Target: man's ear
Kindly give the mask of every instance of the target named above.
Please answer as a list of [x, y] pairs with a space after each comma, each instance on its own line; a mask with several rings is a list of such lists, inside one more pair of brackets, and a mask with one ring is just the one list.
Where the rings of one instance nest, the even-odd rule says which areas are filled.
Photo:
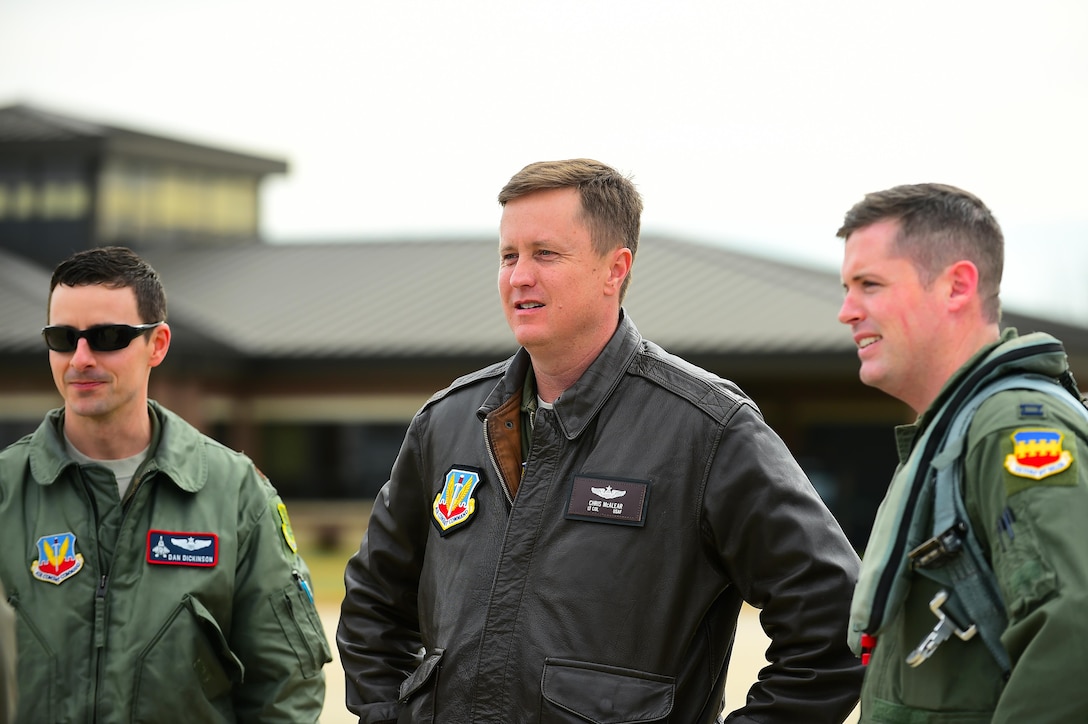
[[152, 352], [149, 362], [150, 367], [155, 367], [161, 364], [167, 353], [170, 345], [171, 333], [170, 327], [166, 322], [151, 330], [151, 338], [150, 343], [152, 347]]
[[978, 301], [978, 289], [979, 273], [975, 264], [967, 260], [962, 260], [954, 263], [947, 268], [945, 274], [948, 285], [948, 299], [951, 309], [957, 310], [973, 301]]
[[609, 253], [608, 257], [610, 261], [609, 274], [606, 280], [606, 295], [618, 294], [624, 281], [630, 272], [633, 261], [633, 257], [630, 249], [626, 247], [621, 247]]

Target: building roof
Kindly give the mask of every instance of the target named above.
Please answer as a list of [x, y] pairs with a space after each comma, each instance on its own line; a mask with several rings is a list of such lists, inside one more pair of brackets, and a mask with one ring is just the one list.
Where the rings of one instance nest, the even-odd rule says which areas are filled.
[[0, 248], [0, 311], [0, 354], [38, 353], [44, 349], [40, 331], [45, 324], [47, 298], [51, 272]]
[[[148, 250], [149, 259], [163, 277], [170, 294], [172, 312], [207, 329], [215, 337], [233, 340], [243, 354], [262, 357], [427, 357], [471, 354], [506, 355], [516, 347], [497, 298], [497, 248], [495, 239], [461, 239], [322, 244], [266, 245], [256, 249]], [[850, 352], [854, 344], [834, 318], [841, 297], [836, 276], [698, 244], [648, 236], [641, 245], [625, 305], [643, 334], [667, 348], [710, 353]]]
[[[500, 308], [496, 286], [498, 265], [496, 239], [482, 238], [279, 244], [216, 248], [202, 247], [153, 248], [140, 251], [164, 278], [176, 344], [208, 354], [257, 359], [426, 359], [473, 356], [499, 359], [517, 348]], [[764, 258], [721, 247], [658, 236], [645, 236], [640, 245], [625, 306], [644, 336], [681, 355], [773, 357], [787, 355], [834, 356], [854, 363], [854, 345], [847, 330], [837, 321], [842, 289], [837, 273]], [[0, 250], [0, 352], [9, 354], [41, 349], [39, 336], [48, 285], [48, 273]], [[1023, 331], [1048, 330], [1064, 340], [1071, 356], [1088, 357], [1088, 330], [1006, 311], [1005, 322]]]
[[187, 165], [208, 166], [218, 169], [258, 175], [287, 172], [287, 164], [283, 160], [247, 154], [71, 117], [22, 104], [0, 108], [0, 146], [25, 152], [37, 147], [83, 143], [98, 146], [114, 155], [128, 155]]

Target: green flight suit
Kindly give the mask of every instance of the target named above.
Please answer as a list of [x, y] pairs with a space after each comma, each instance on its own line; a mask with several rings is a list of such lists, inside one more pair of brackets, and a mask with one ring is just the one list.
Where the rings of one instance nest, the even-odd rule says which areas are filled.
[[156, 722], [281, 722], [293, 724], [318, 721], [324, 698], [323, 665], [331, 659], [327, 641], [310, 595], [309, 574], [298, 552], [285, 510], [275, 490], [248, 458], [215, 442], [152, 401], [153, 436], [150, 455], [135, 476], [122, 504], [114, 474], [100, 465], [78, 465], [66, 455], [62, 433], [63, 409], [50, 412], [37, 431], [0, 453], [0, 577], [16, 613], [18, 642], [19, 722]]
[[[1029, 723], [1034, 724], [1088, 722], [1088, 545], [1088, 425], [1071, 408], [1043, 393], [1011, 389], [991, 396], [978, 410], [969, 429], [964, 464], [964, 499], [975, 533], [991, 561], [1009, 618], [1002, 640], [1013, 666], [1007, 682], [979, 636], [963, 642], [953, 635], [916, 669], [904, 660], [938, 622], [928, 605], [939, 589], [938, 583], [914, 574], [905, 601], [878, 636], [863, 683], [860, 722], [919, 724]], [[1007, 330], [1000, 342], [981, 351], [948, 382], [935, 403], [915, 424], [896, 430], [901, 463], [905, 463], [918, 437], [939, 407], [983, 357], [1016, 337], [1014, 330]], [[1021, 366], [1030, 372], [1033, 360], [1026, 359]], [[1040, 444], [1040, 432], [1051, 440]]]

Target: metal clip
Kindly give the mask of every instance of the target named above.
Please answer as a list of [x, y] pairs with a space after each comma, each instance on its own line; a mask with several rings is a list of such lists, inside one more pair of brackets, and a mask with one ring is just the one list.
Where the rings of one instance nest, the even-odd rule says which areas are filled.
[[971, 639], [977, 632], [977, 627], [973, 624], [966, 630], [961, 630], [940, 608], [948, 600], [948, 591], [942, 589], [932, 599], [929, 606], [931, 610], [938, 619], [937, 625], [907, 657], [905, 662], [912, 667], [916, 667], [928, 659], [940, 645], [954, 633], [959, 638], [964, 641]]
[[936, 568], [945, 565], [949, 559], [961, 552], [964, 534], [968, 531], [966, 527], [962, 522], [958, 522], [945, 531], [925, 541], [910, 551], [908, 555], [912, 569], [923, 568]]

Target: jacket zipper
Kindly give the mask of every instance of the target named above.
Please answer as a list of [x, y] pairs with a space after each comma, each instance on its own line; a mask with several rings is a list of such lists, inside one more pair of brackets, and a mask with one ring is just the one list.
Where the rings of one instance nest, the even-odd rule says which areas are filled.
[[513, 506], [513, 500], [495, 455], [488, 427], [488, 420], [486, 416], [482, 424], [485, 447], [490, 461], [497, 474], [504, 495], [509, 505]]
[[[86, 488], [86, 482], [80, 475], [94, 515], [95, 527], [95, 541], [98, 552], [98, 559], [104, 570], [100, 577], [95, 593], [94, 603], [95, 688], [93, 697], [92, 722], [98, 722], [98, 699], [102, 686], [107, 633], [106, 612], [109, 577], [109, 568], [103, 558], [99, 537], [100, 514], [93, 493]], [[143, 476], [136, 474], [130, 486], [129, 493], [121, 503], [121, 517], [118, 527], [118, 539], [123, 530], [129, 507], [128, 503], [135, 497], [136, 489]]]

